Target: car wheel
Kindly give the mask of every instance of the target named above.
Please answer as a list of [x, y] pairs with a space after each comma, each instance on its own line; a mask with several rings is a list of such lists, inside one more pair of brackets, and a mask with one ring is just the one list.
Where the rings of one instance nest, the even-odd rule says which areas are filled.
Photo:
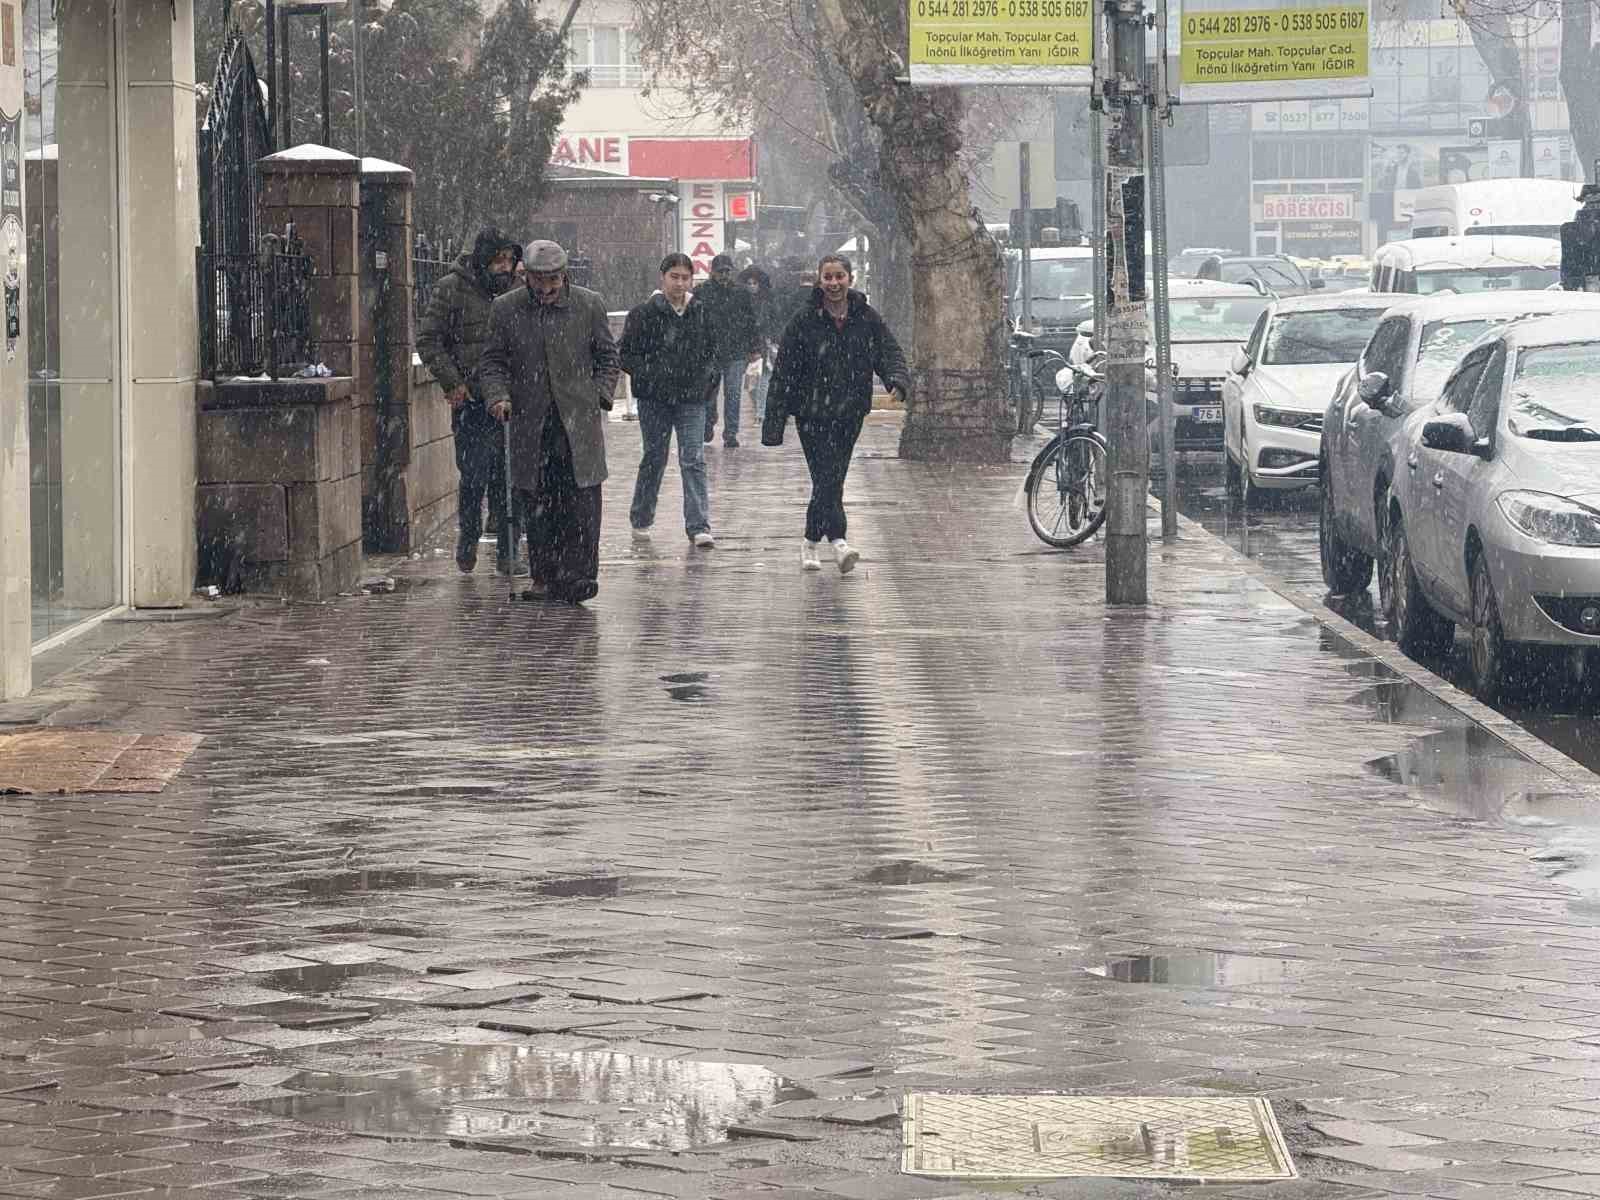
[[1506, 641], [1498, 610], [1498, 603], [1485, 554], [1479, 551], [1472, 560], [1470, 581], [1472, 625], [1471, 630], [1470, 669], [1475, 690], [1481, 699], [1490, 702], [1499, 696], [1511, 675], [1515, 656], [1513, 649]]
[[1390, 594], [1393, 606], [1393, 627], [1400, 650], [1414, 657], [1432, 655], [1449, 646], [1454, 632], [1453, 623], [1440, 616], [1423, 594], [1410, 553], [1403, 518], [1392, 514], [1386, 529], [1386, 547], [1385, 562], [1388, 569]]
[[1337, 532], [1331, 484], [1325, 468], [1322, 473], [1322, 492], [1319, 509], [1319, 550], [1323, 581], [1333, 595], [1347, 595], [1364, 592], [1369, 588], [1375, 566], [1372, 557], [1352, 548]]
[[1392, 507], [1386, 490], [1376, 512], [1375, 527], [1378, 554], [1376, 565], [1376, 576], [1378, 587], [1378, 615], [1392, 627], [1394, 622], [1393, 565], [1389, 558], [1390, 542], [1388, 531], [1388, 516]]

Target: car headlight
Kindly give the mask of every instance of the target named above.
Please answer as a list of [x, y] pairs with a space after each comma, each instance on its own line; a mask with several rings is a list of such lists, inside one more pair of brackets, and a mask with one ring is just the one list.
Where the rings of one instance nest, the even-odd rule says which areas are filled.
[[1313, 419], [1316, 414], [1302, 411], [1280, 409], [1259, 403], [1251, 405], [1256, 424], [1267, 426], [1298, 427]]
[[1600, 547], [1600, 511], [1560, 496], [1537, 492], [1520, 490], [1504, 492], [1498, 496], [1496, 502], [1501, 512], [1513, 526], [1531, 538], [1548, 544], [1583, 547]]

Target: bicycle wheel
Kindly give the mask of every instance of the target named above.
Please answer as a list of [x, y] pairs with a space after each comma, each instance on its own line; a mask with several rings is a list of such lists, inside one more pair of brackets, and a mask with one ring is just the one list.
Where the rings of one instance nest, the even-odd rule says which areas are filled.
[[1104, 439], [1096, 432], [1078, 432], [1060, 439], [1045, 449], [1033, 463], [1025, 485], [1030, 525], [1039, 538], [1054, 548], [1069, 548], [1086, 540], [1099, 529], [1105, 518], [1108, 471]]

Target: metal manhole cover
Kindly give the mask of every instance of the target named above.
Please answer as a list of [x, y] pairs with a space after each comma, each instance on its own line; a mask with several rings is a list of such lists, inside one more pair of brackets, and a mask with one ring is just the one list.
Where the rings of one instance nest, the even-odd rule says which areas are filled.
[[914, 1093], [906, 1096], [903, 1121], [903, 1173], [954, 1178], [1031, 1178], [1098, 1177], [1247, 1181], [1289, 1180], [1298, 1176], [1269, 1104], [1261, 1099], [1198, 1097], [1107, 1097]]

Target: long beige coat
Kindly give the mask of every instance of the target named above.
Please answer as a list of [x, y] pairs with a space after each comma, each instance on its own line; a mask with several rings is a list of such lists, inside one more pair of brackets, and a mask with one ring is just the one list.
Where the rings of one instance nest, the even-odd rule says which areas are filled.
[[576, 486], [595, 487], [607, 478], [604, 426], [606, 419], [602, 403], [608, 408], [621, 370], [603, 298], [588, 289], [569, 285], [555, 304], [542, 307], [524, 286], [496, 299], [491, 310], [489, 337], [479, 362], [479, 380], [485, 404], [489, 407], [509, 399], [513, 414], [509, 425], [512, 486], [534, 491], [541, 455], [542, 434], [552, 396], [572, 447]]

